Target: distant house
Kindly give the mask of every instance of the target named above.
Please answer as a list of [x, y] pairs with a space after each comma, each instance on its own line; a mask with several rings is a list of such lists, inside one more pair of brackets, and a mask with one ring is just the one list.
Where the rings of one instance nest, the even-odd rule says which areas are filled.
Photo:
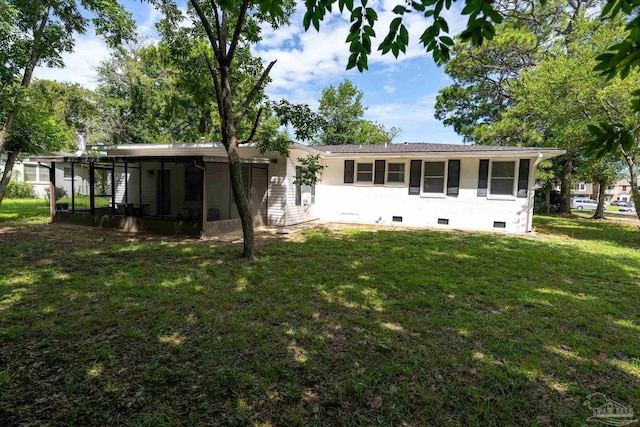
[[[16, 161], [13, 168], [12, 179], [19, 182], [26, 182], [32, 185], [34, 192], [33, 196], [37, 198], [46, 198], [50, 183], [49, 168], [49, 162], [42, 163], [36, 160], [28, 159], [21, 161]], [[62, 164], [56, 168], [57, 180], [56, 178], [57, 186], [63, 189], [66, 194], [70, 196], [73, 187], [76, 194], [85, 195], [89, 194], [88, 168], [79, 167], [74, 174], [74, 185], [71, 184], [71, 164]], [[0, 157], [0, 174], [4, 171], [5, 159]], [[71, 156], [72, 154], [59, 153], [61, 157], [67, 155]]]
[[[254, 145], [242, 146], [240, 150], [244, 183], [249, 193], [256, 224], [287, 226], [315, 219], [370, 224], [447, 227], [462, 229], [499, 230], [518, 233], [531, 231], [535, 173], [538, 162], [564, 153], [559, 149], [479, 146], [416, 143], [373, 145], [309, 146], [291, 142], [289, 159], [275, 152], [260, 153]], [[69, 171], [55, 174], [53, 185], [60, 186], [61, 175], [75, 183], [77, 173], [87, 173], [89, 204], [79, 208], [74, 197], [69, 205], [58, 205], [52, 216], [54, 221], [109, 226], [135, 231], [178, 232], [197, 235], [206, 235], [241, 227], [232, 193], [226, 151], [220, 143], [194, 144], [148, 145], [143, 144], [100, 147], [101, 155], [73, 155], [43, 156], [31, 160], [49, 163], [58, 170]], [[309, 154], [318, 154], [324, 167], [320, 183], [313, 188], [295, 184], [295, 180], [299, 159]]]
[[[628, 202], [632, 200], [631, 186], [629, 178], [623, 178], [607, 187], [605, 191], [605, 203], [609, 203], [613, 201], [623, 201]], [[572, 186], [571, 197], [580, 197], [589, 198], [597, 200], [599, 191], [599, 185], [581, 182], [575, 184]], [[640, 179], [638, 179], [638, 184], [640, 187]]]

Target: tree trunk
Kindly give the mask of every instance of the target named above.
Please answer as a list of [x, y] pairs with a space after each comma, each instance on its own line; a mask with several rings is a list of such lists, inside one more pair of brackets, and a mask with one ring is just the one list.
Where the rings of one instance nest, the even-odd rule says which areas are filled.
[[243, 257], [250, 258], [254, 257], [254, 236], [253, 217], [249, 201], [248, 194], [250, 194], [244, 184], [242, 178], [242, 171], [237, 142], [237, 139], [235, 143], [230, 144], [228, 152], [229, 159], [230, 173], [234, 197], [243, 229]]
[[236, 205], [243, 229], [243, 257], [250, 258], [254, 257], [254, 238], [253, 217], [249, 200], [242, 178], [242, 171], [238, 146], [239, 144], [233, 110], [230, 74], [230, 66], [222, 66], [220, 76], [222, 104], [222, 139], [228, 154], [229, 162], [229, 167], [233, 193]]
[[598, 204], [595, 212], [592, 218], [595, 219], [606, 219], [604, 214], [604, 210], [605, 194], [608, 184], [608, 179], [602, 179], [598, 184], [599, 188], [598, 189]]
[[550, 214], [551, 210], [551, 193], [552, 189], [551, 186], [548, 186], [545, 191], [545, 204], [544, 208], [545, 214]]
[[14, 166], [17, 155], [14, 151], [7, 153], [7, 158], [1, 180], [0, 181], [0, 205], [4, 198], [9, 183], [11, 179], [12, 174], [12, 170]]
[[638, 193], [637, 172], [636, 160], [635, 155], [623, 154], [624, 158], [628, 165], [630, 172], [630, 182], [632, 198], [636, 211], [636, 214], [640, 220], [640, 194]]
[[566, 158], [562, 173], [561, 180], [561, 200], [559, 208], [559, 212], [566, 214], [571, 214], [571, 180], [573, 165], [573, 155], [569, 153], [566, 156]]

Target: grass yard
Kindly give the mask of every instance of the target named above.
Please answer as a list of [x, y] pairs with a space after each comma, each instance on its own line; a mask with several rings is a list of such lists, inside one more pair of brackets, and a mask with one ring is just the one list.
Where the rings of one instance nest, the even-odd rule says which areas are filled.
[[[312, 229], [295, 235], [262, 237], [255, 261], [238, 260], [239, 245], [120, 234], [92, 228], [76, 228], [22, 221], [5, 222], [0, 232], [0, 424], [171, 426], [222, 425], [381, 425], [414, 426], [437, 425], [584, 425], [591, 412], [583, 403], [587, 396], [597, 391], [640, 412], [640, 237], [637, 226], [572, 218], [536, 217], [537, 238], [482, 234], [339, 227]], [[6, 202], [0, 211], [0, 219], [19, 209]]]

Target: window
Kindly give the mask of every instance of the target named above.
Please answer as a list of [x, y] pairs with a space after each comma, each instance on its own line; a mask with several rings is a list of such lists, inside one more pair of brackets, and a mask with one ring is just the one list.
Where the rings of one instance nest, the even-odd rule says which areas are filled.
[[369, 183], [373, 181], [373, 163], [357, 163], [357, 173], [356, 177], [357, 182], [369, 182]]
[[491, 165], [490, 195], [513, 195], [515, 176], [515, 161], [493, 161]]
[[24, 165], [24, 180], [33, 182], [37, 181], [37, 166], [33, 165]]
[[581, 182], [580, 184], [579, 182], [579, 191], [586, 191], [586, 184]]
[[304, 185], [297, 181], [301, 178], [302, 172], [302, 167], [296, 165], [296, 202], [296, 206], [299, 206], [303, 204], [315, 204], [315, 186]]
[[622, 191], [627, 191], [627, 186], [625, 185], [622, 186]]
[[64, 169], [64, 179], [66, 180], [70, 180], [72, 179], [71, 166], [66, 166], [65, 164]]
[[404, 183], [405, 171], [405, 163], [389, 163], [388, 167], [387, 178], [387, 182], [392, 183]]
[[444, 193], [445, 169], [445, 162], [424, 162], [424, 171], [423, 188], [423, 192], [428, 193]]
[[185, 201], [197, 201], [201, 200], [202, 188], [202, 175], [203, 171], [195, 166], [194, 164], [185, 164]]

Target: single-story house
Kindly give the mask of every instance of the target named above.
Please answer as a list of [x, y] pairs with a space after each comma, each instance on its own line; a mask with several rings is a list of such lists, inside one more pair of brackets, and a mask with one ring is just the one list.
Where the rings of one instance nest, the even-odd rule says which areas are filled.
[[[46, 198], [50, 182], [50, 175], [48, 163], [44, 163], [29, 159], [15, 162], [12, 173], [12, 180], [20, 182], [26, 182], [32, 185], [33, 189], [33, 197], [38, 198]], [[74, 182], [73, 189], [77, 195], [89, 195], [88, 166], [77, 166], [74, 176]], [[56, 170], [57, 177], [56, 181], [58, 187], [64, 190], [64, 194], [71, 195], [72, 190], [71, 175], [71, 164], [61, 164]], [[0, 174], [4, 169], [4, 158], [0, 158]], [[67, 155], [73, 155], [60, 153], [59, 157], [63, 157]]]
[[[461, 229], [494, 230], [522, 233], [531, 231], [536, 166], [540, 161], [560, 155], [564, 150], [548, 148], [533, 148], [417, 143], [369, 145], [308, 146], [291, 142], [288, 159], [275, 152], [260, 153], [254, 144], [240, 147], [244, 181], [249, 191], [256, 224], [284, 227], [315, 219], [368, 224], [447, 227]], [[71, 203], [52, 205], [52, 221], [109, 226], [134, 231], [178, 232], [195, 235], [206, 235], [241, 227], [231, 189], [227, 154], [221, 143], [198, 143], [192, 144], [148, 145], [142, 144], [99, 147], [99, 155], [41, 156], [32, 160], [49, 163], [56, 169], [69, 170], [70, 182], [74, 184], [77, 172], [87, 170], [89, 187], [89, 203], [79, 206], [73, 196]], [[323, 168], [319, 183], [314, 188], [294, 184], [300, 159], [310, 154], [318, 154]], [[51, 186], [58, 186], [60, 174], [51, 174]], [[69, 194], [76, 194], [74, 187]]]

